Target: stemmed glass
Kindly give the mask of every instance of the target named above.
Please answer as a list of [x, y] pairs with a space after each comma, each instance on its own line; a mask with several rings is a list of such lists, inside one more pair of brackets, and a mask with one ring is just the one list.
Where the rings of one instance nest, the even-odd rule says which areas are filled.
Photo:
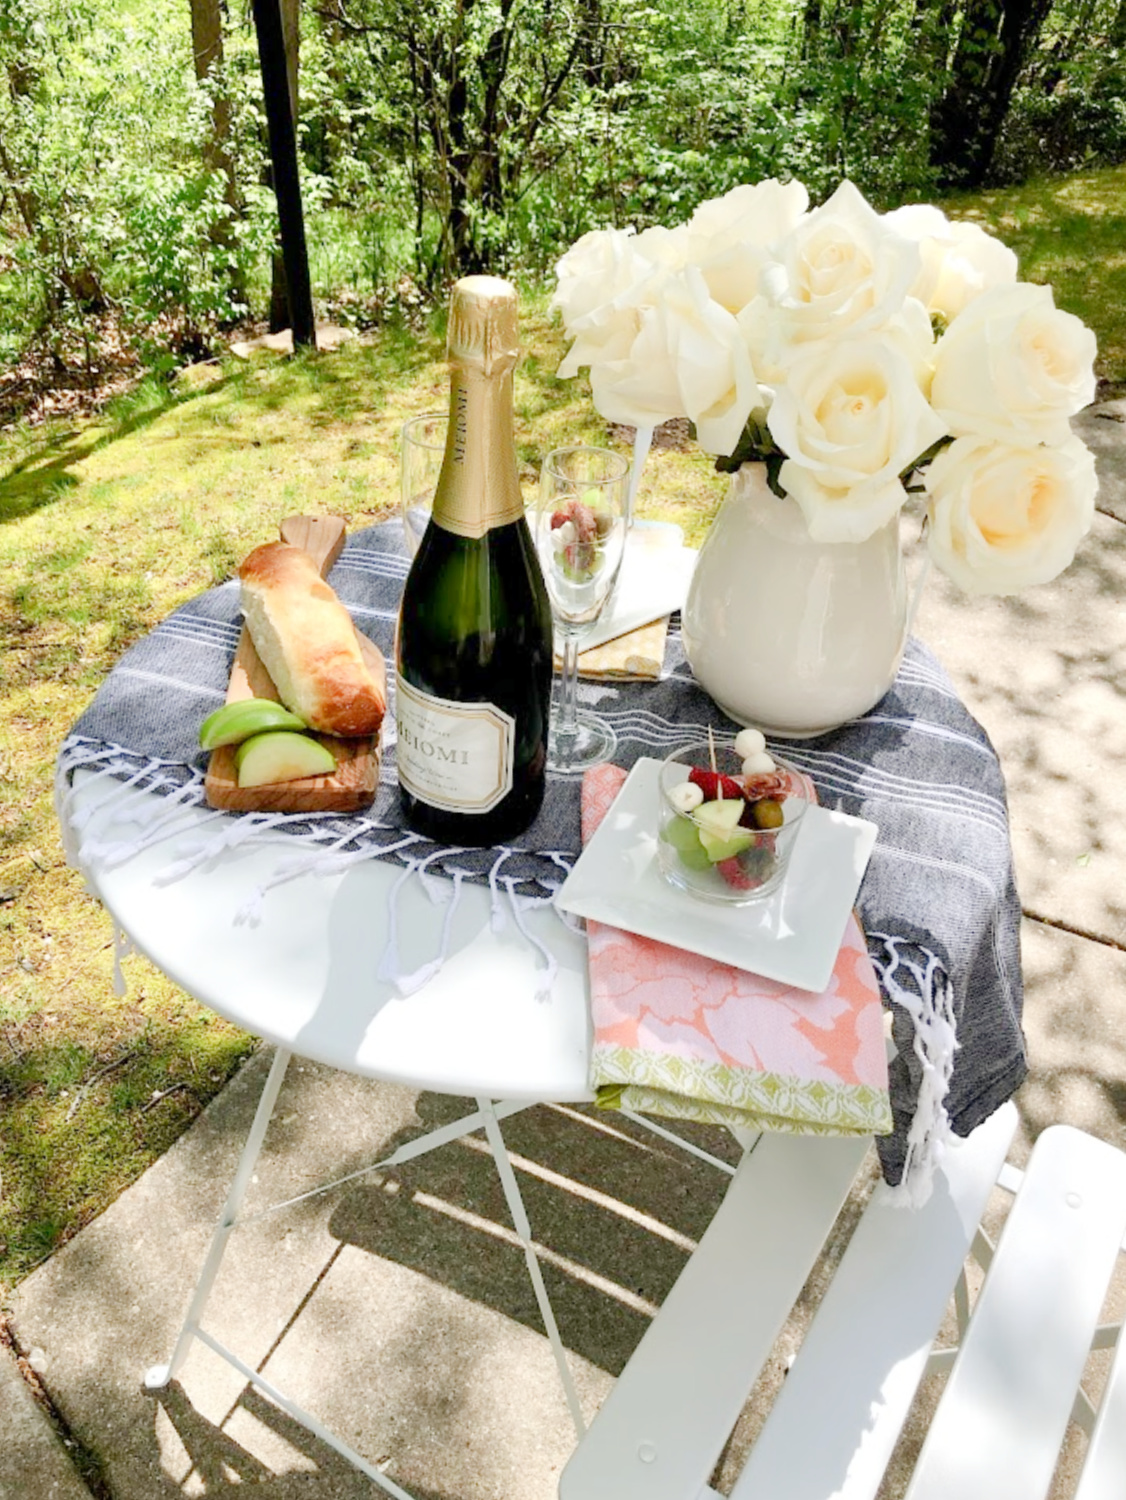
[[435, 490], [445, 451], [449, 415], [444, 412], [430, 412], [409, 419], [401, 429], [400, 477], [401, 485], [401, 511], [406, 543], [411, 556], [416, 554], [429, 521]]
[[629, 461], [619, 453], [591, 446], [574, 446], [551, 451], [543, 462], [535, 524], [537, 548], [563, 650], [559, 694], [551, 719], [548, 765], [556, 770], [579, 770], [611, 758], [617, 743], [613, 730], [602, 718], [577, 706], [578, 653], [583, 632], [598, 619], [612, 591], [623, 557], [627, 529]]

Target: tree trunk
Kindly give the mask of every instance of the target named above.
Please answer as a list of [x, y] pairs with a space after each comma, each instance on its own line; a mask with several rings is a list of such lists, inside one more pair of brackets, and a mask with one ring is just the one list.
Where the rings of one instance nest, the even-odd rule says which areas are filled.
[[[300, 0], [280, 0], [281, 21], [284, 44], [290, 110], [295, 132], [298, 119], [299, 13]], [[276, 334], [290, 326], [288, 289], [286, 280], [285, 259], [279, 244], [271, 255], [271, 292], [269, 314], [269, 331]]]
[[800, 56], [803, 62], [809, 63], [818, 55], [822, 20], [821, 5], [820, 0], [805, 0], [802, 9]]
[[502, 161], [503, 138], [505, 125], [501, 110], [501, 92], [507, 74], [511, 39], [511, 20], [512, 0], [502, 0], [500, 24], [491, 34], [478, 67], [485, 87], [477, 157], [471, 180], [471, 186], [487, 218], [475, 238], [474, 257], [481, 270], [503, 271], [506, 246], [495, 241], [495, 226], [504, 222], [507, 197]]
[[[203, 147], [203, 161], [208, 170], [222, 176], [227, 213], [214, 221], [207, 231], [212, 242], [230, 252], [235, 244], [234, 221], [242, 215], [243, 207], [230, 145], [232, 114], [230, 98], [225, 81], [220, 78], [223, 61], [223, 17], [221, 0], [190, 0], [191, 25], [194, 69], [197, 81], [204, 84], [211, 74], [211, 133]], [[245, 307], [247, 299], [244, 279], [232, 253], [230, 261], [229, 284], [232, 299], [237, 305]]]
[[446, 103], [446, 129], [448, 144], [446, 163], [449, 203], [448, 225], [450, 246], [447, 267], [451, 274], [471, 274], [483, 270], [475, 255], [470, 194], [470, 177], [474, 152], [470, 149], [469, 88], [463, 67], [467, 27], [463, 16], [474, 9], [475, 0], [461, 0], [459, 23], [448, 38], [444, 58], [448, 87]]
[[[204, 148], [204, 160], [209, 169], [221, 173], [224, 179], [224, 197], [233, 216], [242, 210], [233, 161], [230, 153], [231, 103], [225, 84], [214, 90], [212, 98], [212, 129], [210, 137]], [[197, 81], [205, 83], [213, 69], [218, 74], [223, 62], [222, 6], [219, 0], [190, 0], [191, 23], [194, 70]]]
[[931, 113], [931, 164], [939, 169], [942, 185], [972, 188], [980, 187], [987, 177], [998, 138], [1019, 75], [1051, 6], [1051, 0], [969, 0], [963, 18], [947, 87]]
[[292, 109], [283, 26], [279, 0], [254, 0], [253, 14], [257, 34], [267, 118], [274, 189], [277, 200], [293, 344], [315, 346], [315, 334], [304, 223], [300, 191], [295, 123]]

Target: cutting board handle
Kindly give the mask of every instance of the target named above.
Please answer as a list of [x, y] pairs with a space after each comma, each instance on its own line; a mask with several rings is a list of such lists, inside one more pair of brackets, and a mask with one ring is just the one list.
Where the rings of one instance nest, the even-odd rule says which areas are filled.
[[281, 539], [288, 544], [302, 548], [313, 558], [322, 576], [326, 576], [344, 548], [346, 536], [346, 524], [342, 518], [335, 516], [320, 517], [303, 515], [294, 515], [283, 520], [279, 527]]

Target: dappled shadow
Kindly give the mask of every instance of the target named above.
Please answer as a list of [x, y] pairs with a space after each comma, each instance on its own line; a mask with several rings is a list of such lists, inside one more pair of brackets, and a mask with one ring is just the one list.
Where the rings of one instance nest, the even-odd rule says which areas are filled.
[[150, 429], [171, 413], [199, 405], [221, 424], [217, 434], [202, 426], [191, 436], [223, 446], [240, 446], [254, 441], [253, 435], [222, 429], [222, 409], [236, 403], [240, 419], [252, 424], [255, 417], [297, 404], [312, 429], [370, 418], [393, 381], [401, 378], [402, 369], [427, 357], [441, 358], [440, 346], [420, 350], [420, 334], [408, 327], [391, 323], [381, 330], [378, 343], [345, 345], [339, 350], [300, 354], [284, 359], [275, 354], [260, 354], [248, 362], [229, 360], [206, 382], [193, 383], [190, 366], [174, 384], [144, 378], [132, 392], [111, 402], [103, 415], [80, 424], [71, 422], [63, 429], [49, 425], [21, 434], [18, 457], [0, 472], [0, 522], [16, 521], [67, 496], [80, 482], [71, 471], [88, 458], [122, 440]]
[[1025, 910], [1126, 947], [1126, 743], [1121, 734], [1126, 692], [1126, 526], [1100, 514], [1071, 567], [1052, 582], [1008, 598], [966, 597], [937, 572], [930, 575], [916, 629], [946, 667], [962, 699], [985, 728], [998, 753], [1006, 780], [1018, 887]]
[[[254, 1386], [248, 1386], [221, 1422], [210, 1422], [197, 1411], [182, 1388], [176, 1381], [154, 1395], [184, 1451], [184, 1463], [175, 1480], [162, 1471], [160, 1494], [181, 1495], [186, 1491], [207, 1496], [245, 1494], [244, 1486], [252, 1485], [255, 1500], [367, 1500], [384, 1492], [334, 1449], [261, 1394]], [[226, 1430], [245, 1416], [290, 1450], [294, 1468], [278, 1474]], [[436, 1494], [414, 1488], [414, 1500], [440, 1500]]]
[[[0, 1200], [0, 1241], [3, 1275], [13, 1282], [24, 1277], [105, 1208], [111, 1194], [123, 1190], [148, 1161], [158, 1157], [190, 1126], [225, 1077], [249, 1051], [253, 1043], [230, 1029], [225, 1057], [214, 1048], [215, 1030], [199, 1012], [167, 1022], [153, 1014], [136, 1016], [116, 1032], [116, 1045], [108, 1051], [95, 1027], [63, 1035], [39, 1013], [17, 1021], [0, 1010], [0, 1175], [6, 1192]], [[199, 1077], [200, 1025], [207, 1027], [212, 1078]], [[118, 1163], [112, 1176], [105, 1165], [110, 1156]], [[50, 985], [56, 978], [46, 969], [42, 981]]]
[[[80, 482], [70, 471], [97, 451], [129, 435], [144, 430], [166, 414], [203, 395], [204, 391], [176, 390], [147, 383], [144, 402], [126, 399], [113, 404], [108, 415], [80, 427], [69, 425], [63, 432], [45, 427], [40, 441], [28, 440], [26, 453], [0, 474], [0, 523], [17, 521], [67, 496]], [[115, 419], [114, 410], [122, 413]]]
[[[517, 1175], [536, 1244], [545, 1250], [544, 1276], [565, 1346], [614, 1375], [618, 1374], [717, 1208], [728, 1179], [612, 1113], [610, 1132], [554, 1110], [538, 1109], [501, 1122], [505, 1142], [517, 1161]], [[333, 1236], [383, 1258], [395, 1260], [540, 1333], [544, 1328], [492, 1157], [480, 1137], [460, 1141], [348, 1191], [331, 1216]], [[472, 1103], [424, 1093], [416, 1106], [429, 1129], [465, 1114]], [[710, 1147], [730, 1160], [738, 1153], [724, 1132], [710, 1131]]]
[[[506, 1206], [478, 1136], [476, 1145], [455, 1142], [395, 1172], [366, 1178], [332, 1197], [309, 1200], [236, 1235], [203, 1325], [377, 1465], [419, 1500], [486, 1500], [512, 1469], [552, 1458], [515, 1493], [548, 1497], [574, 1439]], [[168, 1355], [267, 1062], [260, 1056], [178, 1149], [192, 1154], [173, 1174], [175, 1206], [159, 1186], [166, 1164], [43, 1269], [44, 1287], [30, 1306], [18, 1295], [14, 1324], [21, 1341], [46, 1347], [45, 1384], [77, 1439], [98, 1459], [115, 1500], [185, 1493], [224, 1494], [237, 1483], [277, 1500], [374, 1495], [374, 1488], [206, 1349], [195, 1345], [179, 1386], [154, 1394], [139, 1384], [145, 1364]], [[542, 1106], [503, 1121], [560, 1324], [588, 1414], [603, 1392], [590, 1368], [617, 1374], [716, 1208], [728, 1178], [615, 1116]], [[308, 1172], [347, 1172], [466, 1112], [466, 1102], [425, 1093], [416, 1100], [421, 1123], [405, 1124], [412, 1094], [310, 1068], [287, 1078], [258, 1172], [269, 1199], [306, 1187]], [[732, 1158], [738, 1153], [726, 1133], [688, 1127], [688, 1134]], [[364, 1142], [373, 1121], [405, 1122]]]
[[1106, 309], [1126, 306], [1126, 265], [1121, 248], [1126, 239], [1126, 204], [1122, 196], [1122, 167], [1030, 181], [1015, 189], [1007, 186], [964, 198], [953, 196], [942, 205], [953, 218], [970, 217], [998, 236], [1017, 253], [1022, 278], [1051, 283], [1057, 304], [1101, 331], [1097, 369], [1115, 389], [1126, 379], [1126, 344], [1120, 319], [1106, 317]]
[[0, 477], [0, 523], [19, 520], [62, 498], [77, 486], [80, 481], [68, 471], [92, 451], [93, 443], [79, 444], [71, 432], [65, 439], [53, 438], [38, 452], [15, 465]]
[[1126, 999], [1126, 953], [1032, 921], [1026, 921], [1021, 937], [1026, 990], [1025, 1027], [1029, 1046], [1030, 1076], [1017, 1095], [1025, 1138], [1031, 1144], [1047, 1126], [1064, 1121], [1126, 1150], [1126, 1034], [1121, 1023]]

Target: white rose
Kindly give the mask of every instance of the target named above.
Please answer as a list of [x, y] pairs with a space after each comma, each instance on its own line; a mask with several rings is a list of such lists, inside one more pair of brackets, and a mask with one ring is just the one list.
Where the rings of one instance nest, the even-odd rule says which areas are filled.
[[651, 232], [647, 242], [631, 230], [610, 229], [588, 232], [556, 264], [557, 285], [551, 305], [561, 311], [565, 331], [574, 341], [558, 372], [562, 378], [574, 376], [581, 367], [626, 356], [641, 326], [641, 307], [655, 292], [666, 270], [659, 257], [660, 243]]
[[774, 337], [779, 346], [864, 334], [884, 327], [901, 312], [920, 269], [919, 246], [890, 229], [847, 179], [824, 205], [808, 214], [773, 250], [773, 260], [763, 270], [760, 281], [762, 292], [773, 313]]
[[924, 451], [946, 434], [944, 427], [923, 397], [905, 355], [881, 338], [827, 343], [805, 349], [787, 366], [785, 383], [776, 388], [768, 420], [770, 432], [787, 457], [780, 470], [780, 485], [800, 504], [813, 538], [822, 541], [861, 542], [896, 514], [908, 498], [900, 477]]
[[707, 452], [729, 454], [735, 449], [749, 413], [761, 398], [751, 359], [737, 320], [708, 296], [706, 283], [698, 270], [689, 267], [682, 275], [669, 277], [663, 284], [659, 303], [642, 311], [640, 329], [625, 358], [596, 364], [590, 373], [595, 408], [609, 420], [649, 429], [672, 417], [686, 416], [695, 424], [699, 443]]
[[967, 222], [952, 222], [937, 208], [927, 205], [907, 205], [884, 216], [884, 222], [906, 238], [914, 240], [919, 244], [922, 260], [920, 274], [911, 289], [911, 295], [921, 301], [929, 313], [940, 314], [949, 324], [975, 298], [991, 286], [1011, 284], [1017, 280], [1018, 258], [1010, 248], [975, 224]]
[[[805, 343], [789, 344], [782, 341], [775, 311], [763, 295], [754, 298], [739, 314], [739, 319], [759, 380], [774, 386], [785, 381], [787, 365], [796, 353], [809, 346]], [[881, 340], [898, 349], [907, 359], [917, 383], [924, 393], [928, 390], [932, 373], [935, 342], [930, 317], [922, 303], [913, 298], [907, 298], [901, 309], [879, 328], [878, 335]]]
[[633, 245], [635, 253], [642, 257], [655, 269], [678, 271], [684, 268], [692, 259], [693, 246], [685, 226], [678, 226], [670, 229], [662, 226], [652, 226], [634, 235]]
[[1078, 543], [1091, 527], [1098, 487], [1093, 454], [1074, 436], [1055, 447], [1013, 447], [978, 437], [959, 437], [929, 465], [924, 479], [928, 496], [928, 546], [935, 563], [968, 593], [1010, 595], [1029, 585], [1051, 581], [1071, 563]]
[[798, 181], [783, 183], [776, 179], [767, 179], [757, 183], [740, 185], [722, 196], [700, 203], [686, 226], [691, 236], [706, 240], [715, 250], [743, 244], [761, 246], [770, 244], [792, 230], [808, 208], [808, 192]]
[[759, 183], [742, 185], [718, 198], [701, 203], [685, 227], [688, 258], [701, 269], [713, 300], [737, 315], [757, 293], [760, 272], [768, 257], [768, 247], [792, 231], [808, 208], [808, 193], [802, 184], [771, 179]]
[[1070, 435], [1069, 418], [1092, 401], [1095, 393], [1094, 361], [1096, 346], [1095, 336], [1077, 317], [1055, 307], [1050, 288], [1026, 283], [991, 288], [980, 295], [955, 319], [936, 347], [931, 402], [955, 436], [979, 435], [1019, 446], [1062, 445]]

